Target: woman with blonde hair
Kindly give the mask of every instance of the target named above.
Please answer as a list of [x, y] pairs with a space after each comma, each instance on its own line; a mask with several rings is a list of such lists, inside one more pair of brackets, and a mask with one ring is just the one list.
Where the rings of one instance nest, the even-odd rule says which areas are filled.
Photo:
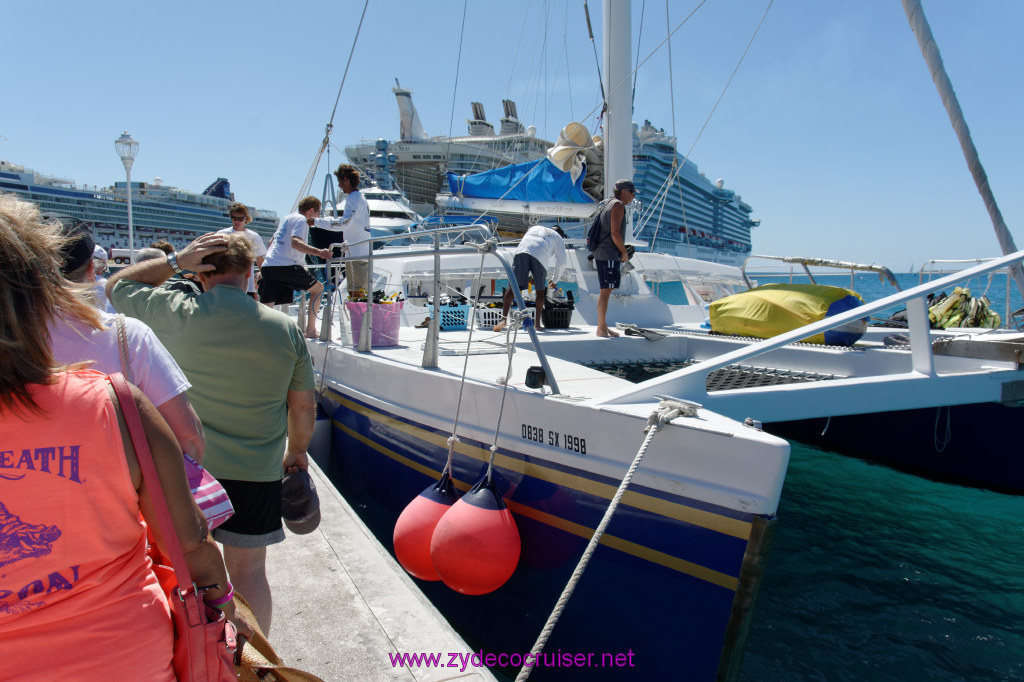
[[[3, 677], [21, 680], [88, 679], [109, 675], [132, 680], [175, 680], [172, 664], [173, 631], [168, 604], [147, 557], [146, 519], [154, 518], [154, 510], [127, 427], [107, 376], [93, 370], [57, 367], [49, 347], [48, 324], [57, 315], [76, 318], [97, 330], [101, 324], [87, 287], [73, 284], [63, 278], [58, 260], [62, 239], [59, 225], [41, 223], [37, 206], [8, 195], [0, 195], [0, 433], [0, 639], [4, 644]], [[224, 562], [191, 495], [183, 468], [181, 452], [169, 427], [143, 393], [131, 387], [178, 539], [194, 582], [206, 588], [203, 599], [223, 610], [244, 636], [252, 630], [235, 615]], [[164, 542], [157, 532], [157, 546], [163, 550]]]

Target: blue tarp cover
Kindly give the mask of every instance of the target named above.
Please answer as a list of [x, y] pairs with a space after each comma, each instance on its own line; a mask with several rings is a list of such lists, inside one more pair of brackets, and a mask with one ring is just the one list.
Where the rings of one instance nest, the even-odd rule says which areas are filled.
[[449, 189], [452, 194], [475, 198], [503, 199], [536, 202], [560, 202], [590, 204], [597, 202], [580, 188], [586, 171], [580, 175], [576, 183], [572, 182], [570, 174], [559, 169], [545, 157], [537, 161], [508, 166], [462, 177], [452, 172], [446, 173]]

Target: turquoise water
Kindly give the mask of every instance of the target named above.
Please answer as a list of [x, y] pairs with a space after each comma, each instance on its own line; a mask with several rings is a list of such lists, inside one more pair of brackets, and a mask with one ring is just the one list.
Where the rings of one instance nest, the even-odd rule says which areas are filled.
[[779, 513], [779, 524], [748, 642], [741, 680], [749, 682], [773, 681], [926, 680], [1024, 680], [1024, 498], [929, 481], [859, 460], [794, 444]]
[[[741, 678], [745, 682], [900, 681], [1024, 681], [1024, 498], [943, 483], [936, 483], [875, 464], [795, 444], [780, 506], [778, 527], [754, 618]], [[874, 276], [859, 275], [853, 287], [867, 300], [875, 300], [893, 291]], [[1003, 315], [1006, 283], [1001, 275], [989, 287], [988, 296]], [[916, 275], [897, 276], [904, 289], [917, 284]], [[849, 287], [849, 276], [819, 282]], [[1020, 295], [1011, 293], [1011, 310], [1021, 307]], [[986, 282], [973, 282], [972, 294], [983, 293]], [[759, 276], [760, 283], [787, 279]], [[1005, 447], [1021, 449], [1020, 442], [1005, 443]], [[879, 434], [879, 447], [885, 447], [885, 434]], [[671, 298], [673, 292], [662, 290], [662, 297]]]

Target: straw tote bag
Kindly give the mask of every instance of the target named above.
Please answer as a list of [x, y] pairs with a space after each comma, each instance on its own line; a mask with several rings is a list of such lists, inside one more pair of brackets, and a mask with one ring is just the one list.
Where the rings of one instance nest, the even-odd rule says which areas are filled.
[[129, 430], [156, 516], [156, 525], [165, 539], [174, 579], [168, 580], [166, 567], [153, 566], [168, 597], [174, 630], [173, 668], [180, 682], [224, 682], [237, 680], [234, 663], [236, 629], [222, 612], [206, 605], [191, 577], [171, 517], [139, 415], [126, 380], [122, 374], [118, 373], [109, 376]]
[[242, 595], [236, 592], [233, 600], [237, 614], [246, 620], [253, 628], [253, 638], [244, 641], [236, 668], [239, 682], [324, 682], [320, 677], [299, 669], [286, 666], [264, 635], [251, 608]]

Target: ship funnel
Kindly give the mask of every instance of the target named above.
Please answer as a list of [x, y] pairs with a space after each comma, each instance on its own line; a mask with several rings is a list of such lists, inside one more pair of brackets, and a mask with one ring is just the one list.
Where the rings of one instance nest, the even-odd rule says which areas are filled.
[[482, 103], [476, 102], [471, 102], [473, 118], [467, 122], [469, 127], [469, 134], [475, 136], [494, 136], [494, 126], [487, 121]]
[[525, 130], [523, 126], [518, 119], [516, 104], [513, 100], [502, 100], [504, 109], [505, 116], [501, 118], [500, 135], [506, 135], [523, 134]]
[[417, 111], [413, 103], [410, 90], [402, 88], [396, 78], [396, 86], [392, 88], [398, 104], [400, 116], [400, 140], [424, 140], [429, 138], [422, 127]]

